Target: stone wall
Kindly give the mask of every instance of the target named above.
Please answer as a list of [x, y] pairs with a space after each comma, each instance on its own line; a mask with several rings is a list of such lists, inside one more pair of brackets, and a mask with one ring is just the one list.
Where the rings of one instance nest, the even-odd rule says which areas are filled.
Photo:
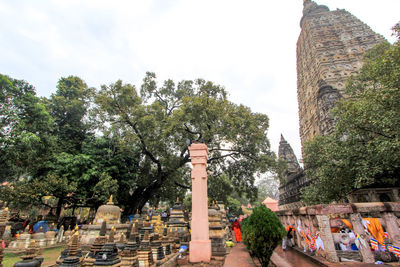
[[[338, 236], [332, 233], [332, 228], [342, 228], [351, 226], [352, 235], [348, 232], [340, 233], [340, 238], [355, 241], [356, 236], [360, 243], [356, 246], [360, 249], [353, 253], [362, 254], [357, 257], [365, 263], [374, 263], [382, 253], [376, 253], [371, 250], [371, 245], [370, 241], [372, 235], [367, 234], [363, 224], [364, 220], [374, 218], [378, 219], [380, 224], [387, 233], [385, 240], [386, 245], [400, 247], [400, 241], [399, 219], [400, 209], [400, 202], [371, 202], [369, 203], [364, 203], [317, 205], [294, 209], [277, 211], [276, 213], [284, 227], [291, 226], [295, 228], [294, 239], [296, 246], [305, 252], [311, 251], [318, 257], [322, 257], [331, 262], [337, 262], [349, 256], [342, 254], [343, 250], [338, 250], [337, 241]], [[343, 219], [347, 219], [347, 225], [344, 224]]]

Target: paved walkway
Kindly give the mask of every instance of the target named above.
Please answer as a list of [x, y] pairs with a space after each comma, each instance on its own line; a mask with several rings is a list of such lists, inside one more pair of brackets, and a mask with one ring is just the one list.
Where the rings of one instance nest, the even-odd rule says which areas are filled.
[[321, 265], [314, 263], [293, 250], [289, 248], [285, 251], [282, 250], [281, 246], [278, 246], [274, 251], [271, 257], [271, 261], [278, 267], [306, 267], [321, 266]]
[[236, 243], [234, 247], [232, 248], [231, 249], [230, 253], [226, 256], [225, 260], [224, 267], [254, 267], [256, 266], [248, 252], [243, 243]]
[[[274, 251], [273, 256], [272, 254], [271, 261], [278, 267], [312, 267], [316, 266], [335, 267], [352, 267], [359, 266], [365, 267], [372, 266], [370, 267], [377, 266], [374, 264], [369, 264], [358, 262], [349, 262], [331, 263], [320, 257], [306, 255], [301, 253], [298, 249], [293, 248], [289, 248], [285, 251], [282, 250], [281, 246], [278, 246]], [[384, 266], [389, 266], [387, 265], [381, 265]]]

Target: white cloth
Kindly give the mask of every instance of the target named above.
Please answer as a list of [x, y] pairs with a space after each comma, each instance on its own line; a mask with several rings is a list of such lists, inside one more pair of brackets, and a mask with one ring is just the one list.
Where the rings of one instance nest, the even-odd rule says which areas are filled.
[[316, 246], [317, 251], [318, 250], [320, 249], [324, 250], [324, 246], [323, 241], [320, 235], [319, 235], [315, 242]]

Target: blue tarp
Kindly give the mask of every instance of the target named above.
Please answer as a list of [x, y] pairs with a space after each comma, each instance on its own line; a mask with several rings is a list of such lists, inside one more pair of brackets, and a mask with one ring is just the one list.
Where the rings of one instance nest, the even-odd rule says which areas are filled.
[[39, 232], [41, 226], [42, 228], [44, 233], [50, 230], [48, 225], [48, 221], [40, 221], [35, 224], [34, 223], [33, 230], [35, 233]]

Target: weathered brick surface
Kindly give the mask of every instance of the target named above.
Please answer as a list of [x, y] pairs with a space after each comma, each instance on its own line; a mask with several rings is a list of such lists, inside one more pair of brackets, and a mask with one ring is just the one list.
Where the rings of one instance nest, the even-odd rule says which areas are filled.
[[384, 40], [382, 36], [375, 33], [365, 24], [347, 11], [342, 9], [331, 11], [325, 6], [319, 5], [312, 1], [306, 0], [304, 3], [303, 16], [301, 20], [301, 32], [297, 42], [297, 81], [300, 127], [300, 133], [302, 144], [316, 135], [324, 135], [330, 133], [334, 125], [334, 121], [329, 112], [339, 98], [345, 97], [344, 88], [348, 77], [357, 73], [362, 64], [362, 56], [366, 51]]

